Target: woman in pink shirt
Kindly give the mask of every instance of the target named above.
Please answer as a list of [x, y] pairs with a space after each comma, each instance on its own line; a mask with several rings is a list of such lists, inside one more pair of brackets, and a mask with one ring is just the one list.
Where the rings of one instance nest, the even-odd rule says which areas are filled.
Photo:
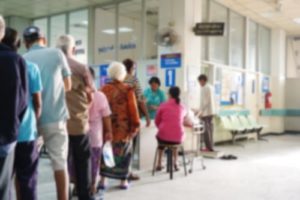
[[[158, 129], [157, 138], [158, 144], [165, 145], [177, 145], [182, 143], [184, 138], [184, 119], [186, 115], [186, 110], [180, 102], [180, 89], [177, 87], [173, 87], [169, 89], [169, 100], [161, 105], [158, 110], [155, 120], [155, 123]], [[160, 147], [159, 152], [158, 164], [156, 168], [157, 171], [161, 171], [163, 169], [162, 164], [162, 157], [164, 149]], [[173, 153], [175, 163], [174, 166], [175, 170], [178, 171], [177, 161], [177, 157], [178, 153], [176, 148]]]
[[[112, 136], [111, 117], [110, 119], [111, 112], [108, 101], [105, 95], [99, 91], [94, 92], [94, 98], [89, 110], [89, 121], [90, 131], [88, 132], [90, 140], [91, 151], [92, 155], [92, 193], [96, 194], [96, 182], [99, 174], [100, 164], [100, 160], [102, 152], [103, 140], [105, 141], [112, 140]], [[90, 67], [90, 71], [93, 77], [95, 78], [94, 70]]]

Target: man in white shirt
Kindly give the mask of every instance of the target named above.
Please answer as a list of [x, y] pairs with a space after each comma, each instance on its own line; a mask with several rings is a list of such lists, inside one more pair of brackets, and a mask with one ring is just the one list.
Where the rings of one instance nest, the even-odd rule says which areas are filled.
[[199, 83], [202, 88], [201, 93], [201, 101], [200, 108], [197, 115], [200, 117], [204, 124], [204, 130], [205, 128], [204, 135], [204, 140], [206, 148], [206, 151], [214, 151], [213, 144], [214, 144], [213, 139], [213, 118], [215, 114], [215, 106], [214, 91], [213, 86], [212, 86], [208, 83], [208, 79], [206, 75], [202, 74], [198, 77], [198, 79]]

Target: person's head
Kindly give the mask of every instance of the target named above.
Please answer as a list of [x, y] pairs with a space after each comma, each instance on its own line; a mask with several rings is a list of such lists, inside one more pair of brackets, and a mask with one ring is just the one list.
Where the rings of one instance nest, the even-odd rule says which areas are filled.
[[178, 105], [180, 102], [180, 88], [176, 86], [175, 87], [171, 87], [169, 90], [169, 97], [175, 100]]
[[125, 65], [127, 73], [133, 75], [136, 69], [136, 63], [132, 60], [128, 58], [129, 59], [125, 59], [123, 62], [124, 66]]
[[89, 67], [89, 70], [92, 77], [94, 80], [96, 78], [95, 74], [95, 70], [91, 67]]
[[110, 79], [117, 81], [123, 82], [125, 79], [127, 74], [126, 69], [126, 67], [122, 64], [124, 63], [116, 62], [112, 62], [109, 66], [108, 71], [108, 75]]
[[6, 27], [4, 18], [0, 15], [0, 42], [1, 42], [5, 34], [5, 27]]
[[203, 74], [201, 74], [198, 78], [198, 80], [200, 84], [202, 87], [205, 86], [208, 80], [207, 76]]
[[61, 49], [64, 53], [66, 55], [70, 56], [74, 54], [75, 52], [75, 40], [73, 36], [69, 35], [62, 35], [57, 39], [56, 46], [57, 48]]
[[2, 43], [11, 48], [12, 50], [17, 51], [19, 49], [20, 45], [20, 40], [18, 36], [18, 32], [16, 30], [9, 27], [7, 27], [5, 31], [5, 35], [3, 39], [2, 38]]
[[35, 26], [29, 26], [24, 30], [23, 35], [24, 43], [27, 49], [31, 48], [32, 45], [37, 44], [44, 46], [46, 45], [46, 40], [44, 35], [40, 29], [41, 28], [39, 28]]
[[157, 91], [161, 85], [160, 79], [157, 77], [153, 77], [149, 80], [149, 84], [151, 88], [153, 91]]

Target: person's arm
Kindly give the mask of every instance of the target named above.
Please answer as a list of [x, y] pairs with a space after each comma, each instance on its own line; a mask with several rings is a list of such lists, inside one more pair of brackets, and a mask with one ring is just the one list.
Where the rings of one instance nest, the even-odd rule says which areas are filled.
[[72, 87], [71, 70], [64, 54], [60, 51], [58, 51], [58, 55], [60, 60], [61, 70], [62, 68], [62, 75], [64, 84], [65, 92], [71, 91]]
[[138, 132], [140, 125], [140, 120], [139, 113], [137, 108], [137, 104], [135, 94], [133, 90], [129, 90], [128, 93], [128, 105], [130, 122], [129, 121], [131, 129], [130, 132], [131, 137], [134, 138]]
[[37, 93], [32, 94], [33, 105], [36, 117], [36, 119], [39, 119], [41, 115], [42, 111], [42, 97], [41, 92], [37, 92]]
[[104, 130], [103, 132], [104, 140], [107, 141], [112, 141], [113, 137], [112, 132], [112, 126], [111, 117], [109, 116], [105, 117], [103, 117], [103, 124], [104, 128], [103, 126]]
[[139, 102], [139, 106], [141, 110], [141, 112], [145, 115], [146, 123], [146, 127], [149, 127], [151, 123], [150, 115], [149, 114], [146, 103], [145, 101], [141, 101]]
[[210, 89], [211, 88], [205, 88], [203, 94], [202, 98], [201, 96], [202, 103], [201, 101], [201, 106], [197, 115], [199, 117], [201, 117], [206, 110], [207, 110], [210, 105], [211, 95], [212, 95]]
[[65, 92], [66, 92], [70, 91], [72, 88], [72, 83], [71, 76], [66, 76], [65, 78], [64, 76], [63, 82], [64, 80], [64, 84]]
[[37, 65], [33, 63], [30, 63], [31, 70], [29, 76], [29, 82], [30, 90], [32, 97], [32, 101], [37, 121], [40, 117], [42, 112], [42, 91], [43, 89], [41, 76], [40, 71]]
[[19, 77], [20, 83], [19, 88], [15, 88], [19, 91], [15, 91], [17, 92], [15, 93], [19, 95], [19, 101], [18, 110], [19, 116], [18, 116], [20, 121], [22, 121], [24, 115], [28, 105], [28, 93], [29, 91], [28, 84], [27, 67], [25, 62], [23, 58], [19, 57], [19, 61], [18, 63], [19, 65], [17, 69], [19, 73]]
[[161, 114], [162, 116], [162, 110], [160, 109], [159, 108], [157, 114], [156, 112], [155, 123], [156, 127], [159, 127], [160, 124], [162, 120]]
[[83, 78], [84, 78], [85, 87], [85, 91], [87, 95], [88, 101], [90, 104], [93, 100], [94, 96], [93, 94], [96, 90], [96, 88], [93, 82], [92, 76], [91, 75], [88, 69], [88, 67], [85, 67], [84, 74]]
[[149, 127], [151, 123], [151, 121], [147, 106], [145, 100], [145, 98], [142, 91], [141, 85], [138, 79], [136, 77], [135, 82], [135, 94], [137, 98], [138, 102], [139, 105], [138, 105], [142, 113], [145, 117], [146, 121], [146, 127]]
[[98, 101], [94, 103], [97, 103], [102, 106], [100, 109], [101, 116], [103, 116], [102, 120], [103, 122], [103, 137], [105, 141], [110, 141], [113, 139], [112, 130], [111, 113], [110, 107], [106, 96], [102, 93], [98, 93], [102, 95], [95, 95], [94, 101]]

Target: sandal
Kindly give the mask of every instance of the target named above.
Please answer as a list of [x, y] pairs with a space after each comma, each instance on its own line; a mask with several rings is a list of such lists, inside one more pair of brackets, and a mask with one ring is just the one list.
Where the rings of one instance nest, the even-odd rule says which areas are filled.
[[140, 180], [140, 177], [138, 175], [131, 173], [128, 178], [129, 181], [136, 181]]
[[162, 166], [157, 166], [156, 169], [156, 171], [161, 171], [165, 168]]
[[174, 166], [174, 170], [177, 172], [178, 171], [180, 171], [180, 169], [176, 163]]
[[99, 191], [102, 190], [106, 190], [106, 186], [101, 184], [100, 183], [97, 187], [98, 192]]
[[121, 184], [119, 187], [119, 189], [124, 190], [128, 190], [130, 186], [128, 182], [127, 184]]

